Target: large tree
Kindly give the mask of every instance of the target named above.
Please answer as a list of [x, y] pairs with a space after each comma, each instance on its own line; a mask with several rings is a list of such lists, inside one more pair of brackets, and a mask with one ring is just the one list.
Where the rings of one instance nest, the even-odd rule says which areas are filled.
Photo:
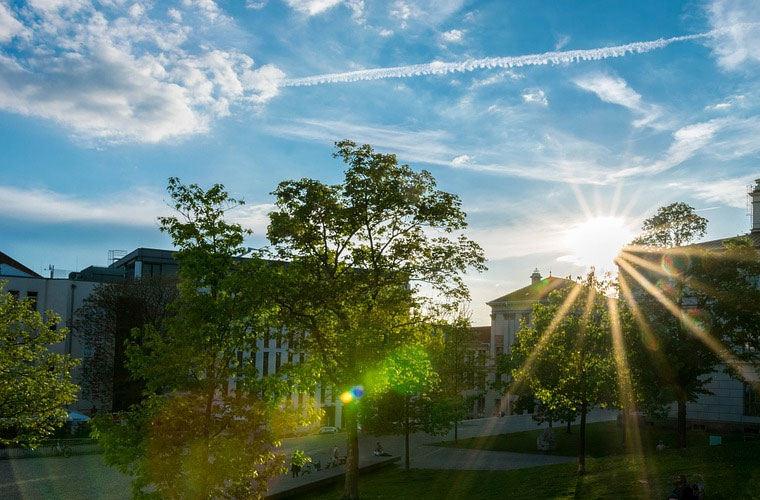
[[60, 318], [50, 311], [46, 311], [44, 319], [31, 304], [29, 298], [20, 300], [9, 293], [4, 293], [5, 282], [0, 282], [0, 444], [9, 445], [17, 444], [35, 447], [64, 423], [67, 415], [63, 407], [75, 401], [78, 388], [71, 380], [71, 371], [78, 363], [68, 355], [56, 354], [50, 351], [50, 345], [63, 341], [68, 333], [65, 328], [57, 328]]
[[149, 323], [134, 335], [142, 340], [127, 347], [128, 365], [134, 376], [145, 382], [145, 399], [130, 411], [122, 413], [122, 425], [109, 425], [105, 418], [96, 421], [103, 436], [106, 462], [135, 477], [132, 494], [136, 498], [260, 498], [266, 490], [268, 481], [273, 475], [285, 472], [284, 456], [277, 451], [278, 435], [305, 422], [303, 409], [290, 407], [282, 401], [294, 389], [280, 373], [260, 378], [254, 363], [257, 344], [270, 330], [272, 314], [269, 280], [271, 266], [259, 258], [239, 259], [246, 230], [225, 220], [225, 213], [242, 203], [231, 198], [220, 184], [205, 190], [194, 184], [186, 185], [172, 177], [168, 189], [178, 216], [160, 218], [161, 228], [169, 234], [178, 250], [174, 255], [179, 264], [179, 296], [172, 306], [173, 314], [164, 319], [161, 331]]
[[[345, 391], [359, 383], [395, 349], [418, 341], [416, 324], [423, 321], [421, 284], [425, 284], [450, 301], [466, 300], [469, 294], [461, 276], [467, 268], [484, 269], [482, 248], [462, 235], [454, 236], [467, 226], [458, 196], [436, 189], [436, 182], [428, 171], [413, 171], [408, 165], [398, 165], [395, 155], [378, 153], [368, 145], [359, 146], [346, 140], [336, 143], [336, 153], [348, 166], [342, 183], [331, 185], [312, 179], [291, 180], [280, 183], [274, 193], [276, 199], [268, 234], [278, 256], [289, 264], [281, 269], [279, 300], [284, 319], [290, 329], [308, 331], [305, 348], [311, 353], [307, 361], [317, 365], [333, 386]], [[347, 430], [347, 466], [344, 497], [358, 499], [358, 448], [356, 403], [344, 406], [345, 426]]]
[[177, 277], [145, 277], [118, 283], [100, 283], [85, 300], [83, 305], [76, 313], [75, 330], [88, 354], [83, 360], [81, 383], [83, 397], [93, 402], [98, 410], [122, 412], [141, 400], [145, 388], [143, 382], [134, 378], [126, 366], [125, 343], [130, 337], [132, 330], [149, 324], [158, 330], [169, 313], [169, 306], [177, 297]]
[[580, 445], [578, 453], [578, 474], [585, 474], [585, 435], [587, 414], [594, 406], [605, 406], [617, 404], [619, 400], [618, 382], [628, 378], [619, 354], [615, 352], [613, 341], [613, 323], [618, 321], [610, 311], [609, 302], [610, 287], [598, 282], [592, 271], [582, 283], [553, 292], [549, 297], [546, 304], [538, 303], [533, 306], [533, 325], [524, 324], [519, 331], [511, 352], [512, 376], [517, 391], [523, 385], [538, 398], [550, 412], [578, 412], [580, 416]]
[[632, 366], [641, 385], [644, 405], [655, 410], [673, 402], [677, 403], [677, 423], [679, 446], [686, 446], [686, 404], [709, 392], [710, 374], [722, 368], [741, 378], [749, 363], [757, 362], [760, 343], [756, 328], [760, 321], [760, 291], [756, 283], [760, 276], [760, 256], [747, 238], [726, 240], [720, 248], [710, 250], [698, 245], [685, 246], [705, 234], [707, 221], [695, 214], [693, 208], [683, 203], [676, 203], [659, 209], [656, 215], [645, 221], [643, 235], [633, 242], [639, 245], [627, 249], [618, 257], [620, 289], [636, 315], [641, 343], [632, 349]]

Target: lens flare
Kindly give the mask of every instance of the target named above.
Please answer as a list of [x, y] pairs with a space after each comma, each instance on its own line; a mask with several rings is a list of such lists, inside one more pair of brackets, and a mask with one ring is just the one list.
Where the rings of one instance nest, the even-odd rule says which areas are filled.
[[347, 404], [351, 403], [354, 399], [354, 397], [350, 391], [345, 391], [347, 392], [343, 392], [340, 396], [340, 399], [343, 404]]

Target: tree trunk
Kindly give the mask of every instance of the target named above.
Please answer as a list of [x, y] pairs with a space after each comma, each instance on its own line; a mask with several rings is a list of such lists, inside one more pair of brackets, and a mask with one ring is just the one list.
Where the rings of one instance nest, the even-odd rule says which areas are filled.
[[358, 467], [359, 462], [358, 445], [357, 418], [357, 410], [355, 401], [344, 406], [345, 423], [347, 432], [347, 459], [345, 467], [345, 478], [344, 499], [351, 500], [359, 500], [358, 476], [359, 474]]
[[454, 423], [454, 440], [456, 444], [458, 441], [458, 420], [455, 420]]
[[408, 394], [405, 398], [404, 410], [405, 434], [405, 471], [409, 471], [410, 467], [410, 457], [409, 453], [410, 431], [409, 404], [409, 398]]
[[578, 474], [581, 475], [585, 474], [585, 453], [586, 441], [585, 443], [586, 435], [586, 425], [587, 403], [584, 401], [581, 406], [580, 433], [579, 437], [580, 439], [579, 447], [578, 468]]
[[567, 434], [571, 434], [571, 422], [569, 419], [567, 422], [566, 432]]
[[678, 441], [679, 447], [684, 448], [687, 446], [686, 423], [686, 394], [682, 392], [683, 393], [679, 393], [678, 404], [677, 427]]

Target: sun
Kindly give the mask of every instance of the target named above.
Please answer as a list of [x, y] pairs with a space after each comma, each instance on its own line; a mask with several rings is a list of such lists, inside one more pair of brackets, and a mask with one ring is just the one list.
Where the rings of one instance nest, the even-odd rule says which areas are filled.
[[589, 218], [574, 224], [566, 231], [564, 244], [568, 255], [564, 255], [560, 260], [570, 262], [587, 268], [594, 267], [600, 272], [614, 272], [615, 268], [614, 259], [622, 248], [634, 238], [634, 234], [625, 218], [617, 216], [599, 216]]

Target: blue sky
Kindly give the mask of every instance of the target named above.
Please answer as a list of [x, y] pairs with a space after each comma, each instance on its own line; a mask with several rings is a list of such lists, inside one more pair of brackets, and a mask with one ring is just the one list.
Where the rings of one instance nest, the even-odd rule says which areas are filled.
[[731, 236], [748, 231], [745, 188], [760, 176], [760, 12], [755, 1], [523, 2], [444, 0], [247, 0], [120, 1], [60, 0], [0, 1], [0, 249], [41, 273], [49, 263], [64, 271], [105, 263], [107, 250], [168, 246], [168, 239], [158, 231], [155, 216], [167, 213], [164, 189], [169, 175], [205, 185], [219, 182], [248, 203], [234, 218], [255, 230], [250, 246], [262, 246], [272, 191], [280, 180], [308, 176], [336, 183], [344, 170], [331, 156], [333, 141], [348, 138], [397, 155], [401, 161], [432, 171], [442, 189], [460, 194], [470, 221], [470, 236], [485, 247], [490, 271], [468, 277], [473, 297], [472, 312], [476, 324], [488, 324], [487, 301], [527, 283], [534, 267], [561, 276], [582, 274], [592, 250], [607, 244], [611, 234], [632, 234], [659, 205], [686, 200], [710, 220], [708, 237]]

